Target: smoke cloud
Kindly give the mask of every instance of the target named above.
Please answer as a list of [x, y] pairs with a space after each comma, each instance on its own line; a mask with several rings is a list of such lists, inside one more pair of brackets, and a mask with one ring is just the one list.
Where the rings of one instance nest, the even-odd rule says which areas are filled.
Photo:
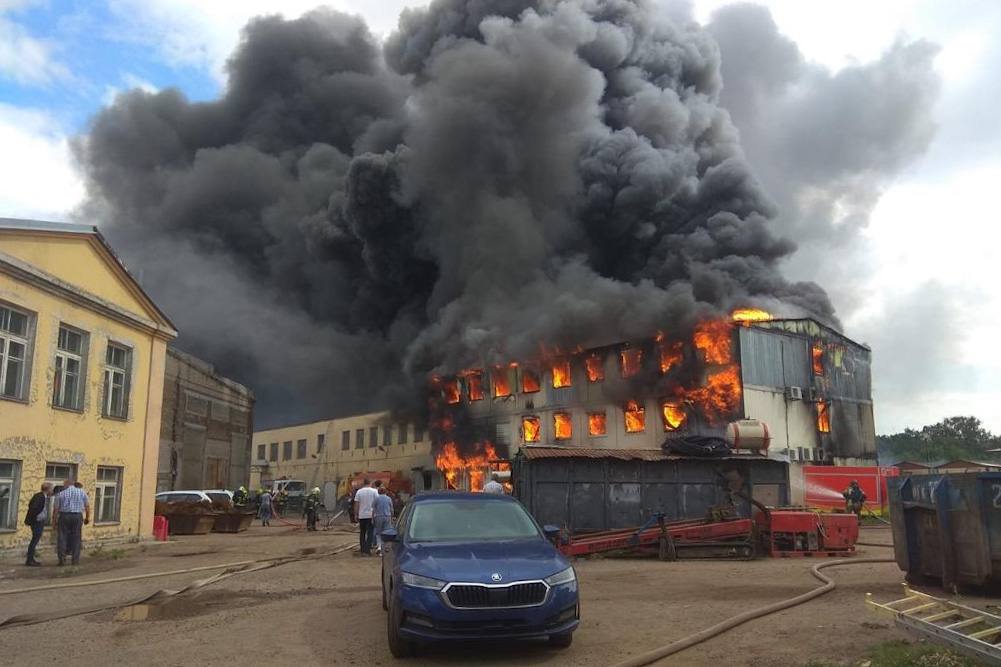
[[[257, 391], [260, 426], [379, 408], [414, 406], [427, 374], [533, 355], [543, 346], [570, 347], [651, 336], [657, 329], [684, 333], [700, 318], [756, 302], [786, 315], [808, 315], [837, 324], [831, 303], [820, 286], [783, 279], [778, 267], [796, 248], [773, 230], [780, 209], [751, 172], [730, 115], [720, 102], [725, 74], [716, 35], [644, 2], [605, 0], [566, 2], [499, 0], [436, 0], [427, 8], [404, 12], [398, 31], [380, 47], [360, 19], [321, 8], [292, 21], [268, 16], [251, 21], [229, 64], [227, 89], [215, 102], [189, 102], [179, 91], [130, 91], [99, 114], [75, 148], [87, 175], [90, 199], [83, 213], [98, 222], [182, 331], [180, 344]], [[901, 67], [920, 56], [901, 54]]]

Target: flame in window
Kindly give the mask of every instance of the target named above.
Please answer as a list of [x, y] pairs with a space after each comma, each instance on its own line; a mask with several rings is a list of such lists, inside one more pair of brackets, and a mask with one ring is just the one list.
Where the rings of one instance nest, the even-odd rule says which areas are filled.
[[521, 375], [522, 393], [535, 393], [540, 391], [540, 385], [538, 373], [535, 370], [523, 369]]
[[662, 342], [659, 347], [660, 355], [660, 369], [662, 374], [666, 374], [674, 367], [680, 365], [683, 359], [683, 344], [679, 342], [668, 343]]
[[821, 433], [830, 433], [831, 429], [830, 414], [830, 403], [826, 402], [817, 402], [817, 430]]
[[607, 426], [606, 413], [602, 411], [600, 412], [592, 412], [588, 414], [588, 431], [590, 436], [604, 436], [607, 432]]
[[566, 440], [572, 438], [572, 423], [571, 414], [564, 412], [556, 412], [554, 415], [554, 436], [556, 440]]
[[603, 361], [601, 355], [597, 353], [589, 354], [585, 359], [585, 364], [588, 380], [593, 383], [603, 381], [604, 379], [604, 370]]
[[571, 366], [569, 360], [557, 360], [552, 366], [552, 383], [554, 388], [571, 387]]
[[811, 351], [812, 361], [812, 366], [813, 374], [817, 376], [824, 376], [824, 350], [820, 341], [814, 341]]
[[510, 377], [510, 373], [507, 367], [497, 366], [491, 370], [491, 376], [493, 388], [493, 394], [494, 398], [501, 398], [511, 396]]
[[635, 376], [640, 371], [642, 360], [642, 349], [638, 348], [625, 348], [620, 353], [621, 369], [622, 377], [627, 378]]
[[540, 438], [540, 419], [535, 416], [522, 417], [522, 426], [524, 441], [527, 443], [539, 442]]
[[483, 400], [484, 396], [483, 380], [482, 371], [477, 370], [475, 371], [468, 371], [465, 375], [468, 391], [470, 401], [476, 401]]
[[680, 428], [687, 420], [687, 414], [683, 404], [678, 402], [669, 401], [662, 403], [661, 407], [664, 427], [664, 431], [674, 431]]
[[645, 408], [634, 401], [629, 401], [624, 408], [625, 424], [625, 429], [627, 433], [637, 433], [645, 431]]
[[694, 334], [694, 345], [702, 354], [707, 364], [721, 365], [730, 364], [732, 356], [731, 348], [732, 342], [732, 330], [730, 322], [723, 320], [710, 320], [699, 323]]
[[444, 381], [443, 386], [443, 392], [446, 402], [450, 404], [457, 404], [460, 400], [460, 391], [458, 378], [449, 378]]

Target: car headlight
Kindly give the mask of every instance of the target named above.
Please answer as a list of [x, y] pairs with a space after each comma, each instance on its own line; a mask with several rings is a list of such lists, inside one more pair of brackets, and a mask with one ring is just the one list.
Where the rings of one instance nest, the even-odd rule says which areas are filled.
[[427, 589], [438, 591], [442, 589], [446, 584], [446, 582], [432, 578], [410, 573], [402, 572], [402, 583], [411, 587]]
[[569, 567], [564, 570], [559, 572], [544, 579], [545, 582], [551, 586], [567, 584], [574, 582], [577, 579], [573, 568]]

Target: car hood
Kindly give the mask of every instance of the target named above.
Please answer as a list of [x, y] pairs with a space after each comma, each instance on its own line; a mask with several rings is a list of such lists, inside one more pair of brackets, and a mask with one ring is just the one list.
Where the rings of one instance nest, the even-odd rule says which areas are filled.
[[501, 578], [500, 583], [545, 578], [568, 567], [570, 563], [549, 543], [540, 539], [529, 540], [467, 543], [409, 543], [399, 561], [400, 570], [451, 582], [499, 583], [492, 576], [498, 573]]

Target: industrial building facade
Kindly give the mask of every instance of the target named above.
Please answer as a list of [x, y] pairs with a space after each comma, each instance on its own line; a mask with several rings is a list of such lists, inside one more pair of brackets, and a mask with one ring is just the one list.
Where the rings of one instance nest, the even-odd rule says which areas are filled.
[[95, 227], [52, 222], [0, 219], [0, 551], [27, 542], [31, 531], [21, 521], [29, 499], [46, 480], [61, 488], [65, 478], [79, 480], [91, 499], [94, 521], [84, 532], [84, 540], [128, 539], [151, 534], [166, 347], [176, 335], [175, 329], [119, 261]]
[[253, 456], [252, 447], [254, 394], [250, 389], [219, 374], [213, 365], [172, 347], [167, 352], [157, 480], [157, 491], [225, 488], [232, 489], [249, 483]]

